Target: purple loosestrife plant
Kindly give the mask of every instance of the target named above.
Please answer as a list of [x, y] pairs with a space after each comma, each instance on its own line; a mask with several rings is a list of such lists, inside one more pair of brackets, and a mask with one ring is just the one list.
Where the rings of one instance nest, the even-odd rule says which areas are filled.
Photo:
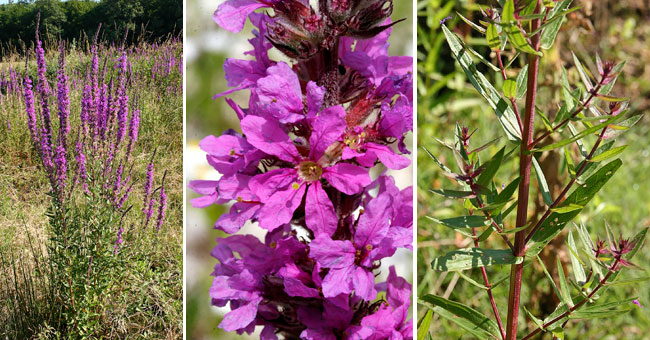
[[[320, 1], [317, 9], [299, 0], [228, 0], [214, 13], [214, 20], [226, 30], [240, 32], [248, 17], [256, 28], [250, 41], [253, 49], [247, 53], [252, 59], [227, 59], [223, 67], [230, 90], [215, 96], [220, 97], [242, 90], [250, 91], [249, 108], [243, 108], [230, 99], [226, 100], [240, 120], [242, 134], [229, 129], [219, 137], [209, 136], [199, 142], [209, 164], [223, 176], [217, 181], [195, 180], [189, 186], [202, 196], [191, 200], [194, 207], [233, 202], [230, 212], [221, 216], [214, 227], [229, 234], [237, 233], [247, 222], [255, 222], [267, 233], [262, 241], [251, 235], [235, 235], [218, 239], [212, 254], [217, 260], [210, 295], [214, 306], [231, 305], [220, 326], [223, 330], [250, 333], [258, 326], [262, 326], [261, 339], [411, 339], [413, 327], [408, 315], [412, 286], [391, 267], [386, 281], [377, 283], [382, 260], [389, 258], [400, 248], [412, 249], [412, 188], [398, 189], [392, 177], [383, 174], [373, 181], [370, 171], [381, 166], [398, 171], [410, 165], [404, 138], [412, 128], [412, 58], [388, 56], [387, 50], [391, 27], [392, 1]], [[271, 60], [267, 54], [274, 47], [289, 58], [289, 62]], [[268, 13], [255, 13], [265, 7]]]
[[[34, 150], [50, 183], [49, 229], [48, 258], [53, 268], [52, 284], [56, 300], [61, 301], [63, 317], [57, 317], [52, 326], [66, 334], [90, 334], [105, 321], [101, 313], [88, 314], [89, 310], [97, 310], [96, 302], [114, 290], [105, 279], [110, 271], [127, 267], [128, 258], [123, 256], [128, 246], [129, 234], [135, 226], [125, 229], [126, 219], [134, 204], [130, 198], [138, 175], [135, 169], [140, 155], [136, 154], [142, 111], [129, 98], [129, 93], [136, 93], [142, 85], [127, 81], [127, 65], [130, 51], [126, 48], [101, 50], [96, 38], [86, 72], [72, 75], [80, 79], [80, 97], [70, 95], [69, 67], [66, 63], [65, 43], [59, 43], [59, 57], [55, 93], [49, 87], [45, 50], [39, 37], [37, 24], [36, 41], [36, 92], [29, 76], [29, 62], [26, 67], [23, 92], [28, 132], [31, 138]], [[156, 231], [163, 229], [167, 207], [165, 175], [161, 187], [151, 194], [154, 178], [152, 156], [151, 163], [142, 177], [146, 180], [146, 193], [142, 209], [135, 209], [137, 225], [143, 229], [157, 208]], [[56, 100], [58, 122], [52, 122], [49, 109], [54, 106]], [[104, 59], [104, 65], [114, 61], [115, 69], [107, 67], [100, 71], [100, 59]], [[79, 106], [71, 106], [71, 98], [80, 98]], [[159, 190], [159, 201], [149, 200]], [[117, 86], [113, 86], [112, 79], [117, 76]], [[78, 112], [71, 112], [71, 107], [79, 107]]]
[[[539, 90], [540, 63], [552, 47], [565, 16], [580, 7], [570, 8], [572, 0], [550, 1], [523, 1], [505, 0], [500, 8], [481, 10], [483, 17], [479, 25], [462, 18], [474, 29], [484, 36], [496, 59], [496, 66], [486, 59], [482, 60], [496, 73], [501, 89], [497, 89], [477, 67], [470, 55], [480, 55], [441, 22], [441, 28], [453, 55], [473, 85], [495, 112], [508, 140], [507, 144], [489, 158], [482, 158], [478, 154], [491, 149], [498, 139], [478, 147], [473, 142], [471, 129], [456, 125], [454, 143], [440, 142], [452, 151], [457, 163], [455, 171], [430, 154], [445, 175], [459, 184], [459, 188], [432, 190], [449, 199], [463, 199], [467, 214], [452, 218], [430, 218], [435, 222], [469, 238], [471, 248], [454, 250], [432, 261], [433, 270], [443, 272], [475, 269], [481, 272], [481, 284], [466, 275], [461, 276], [487, 292], [489, 316], [467, 305], [468, 301], [457, 302], [431, 294], [420, 297], [420, 303], [429, 310], [421, 325], [426, 336], [433, 312], [449, 320], [481, 339], [530, 339], [543, 332], [551, 333], [555, 339], [562, 337], [571, 320], [613, 316], [632, 309], [634, 298], [600, 304], [605, 287], [613, 283], [625, 267], [636, 267], [629, 260], [642, 246], [648, 227], [631, 239], [616, 238], [607, 224], [607, 241], [592, 241], [588, 227], [582, 224], [567, 233], [561, 234], [572, 219], [576, 217], [623, 164], [617, 157], [627, 146], [615, 146], [616, 139], [639, 121], [642, 116], [630, 114], [626, 108], [628, 99], [610, 94], [623, 65], [595, 58], [595, 70], [588, 72], [577, 57], [573, 55], [576, 73], [582, 84], [575, 87], [569, 83], [569, 73], [563, 68], [558, 76], [547, 75], [543, 78], [558, 80], [562, 99], [555, 110], [549, 110], [538, 100]], [[530, 304], [526, 310], [530, 329], [522, 330], [521, 306], [527, 302], [522, 285], [528, 279], [523, 269], [532, 270], [530, 263], [539, 264], [560, 303], [550, 315], [534, 316]], [[562, 149], [568, 182], [560, 192], [552, 192], [546, 181], [548, 175], [538, 161], [540, 155]], [[507, 304], [507, 314], [500, 313], [490, 275], [493, 266], [509, 266], [510, 271]], [[532, 216], [529, 209], [531, 180], [536, 182], [543, 207], [541, 216]], [[500, 187], [494, 177], [507, 164], [518, 164], [518, 175], [506, 185]], [[541, 261], [542, 251], [563, 242], [566, 236], [566, 251], [551, 250], [551, 262], [557, 263], [556, 270], [547, 270], [548, 261]], [[495, 249], [487, 247], [491, 235], [502, 247]], [[565, 274], [563, 263], [571, 263], [573, 279]], [[521, 115], [517, 100], [525, 97], [525, 105]], [[516, 210], [514, 221], [506, 218]], [[578, 234], [580, 243], [572, 236]], [[516, 191], [518, 196], [511, 202]]]

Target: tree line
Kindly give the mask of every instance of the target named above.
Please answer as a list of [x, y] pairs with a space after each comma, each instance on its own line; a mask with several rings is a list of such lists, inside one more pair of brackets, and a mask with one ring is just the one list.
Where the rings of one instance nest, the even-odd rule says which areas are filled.
[[111, 41], [122, 41], [127, 26], [130, 32], [127, 38], [129, 43], [142, 38], [149, 40], [153, 40], [170, 34], [175, 35], [181, 32], [182, 28], [183, 12], [182, 0], [69, 0], [65, 1], [57, 0], [9, 0], [8, 4], [0, 5], [0, 44], [7, 46], [21, 46], [23, 42], [29, 47], [35, 39], [36, 17], [40, 11], [40, 33], [46, 37], [71, 41], [93, 37], [100, 23], [102, 24], [101, 39]]

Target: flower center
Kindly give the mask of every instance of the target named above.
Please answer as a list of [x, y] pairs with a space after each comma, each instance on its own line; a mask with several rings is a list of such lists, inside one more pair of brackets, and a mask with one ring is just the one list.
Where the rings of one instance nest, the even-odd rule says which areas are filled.
[[354, 150], [358, 149], [364, 142], [364, 138], [366, 137], [366, 133], [362, 132], [358, 134], [354, 133], [350, 133], [346, 135], [344, 139], [344, 143], [350, 148]]
[[302, 161], [298, 166], [298, 174], [300, 178], [307, 182], [313, 182], [319, 180], [321, 176], [323, 171], [320, 165], [312, 161]]

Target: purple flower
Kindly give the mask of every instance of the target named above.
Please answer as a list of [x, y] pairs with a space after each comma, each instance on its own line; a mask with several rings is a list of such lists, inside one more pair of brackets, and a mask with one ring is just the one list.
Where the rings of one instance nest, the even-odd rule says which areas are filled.
[[67, 143], [66, 140], [70, 129], [69, 122], [70, 106], [69, 95], [68, 78], [65, 72], [65, 54], [64, 45], [60, 43], [60, 49], [59, 68], [57, 77], [58, 81], [57, 86], [57, 97], [58, 113], [60, 122], [59, 135], [60, 142], [65, 149]]
[[635, 300], [637, 299], [633, 300], [633, 304], [637, 305], [639, 308], [643, 308], [643, 307], [639, 301], [640, 300]]
[[[246, 20], [251, 13], [258, 9], [271, 6], [270, 4], [266, 4], [265, 1], [249, 0], [228, 0], [220, 5], [218, 9], [214, 12], [213, 18], [216, 23], [223, 28], [229, 31], [236, 33], [240, 32], [243, 28]], [[279, 0], [269, 0], [269, 2], [274, 2]]]
[[327, 108], [316, 118], [309, 141], [310, 147], [308, 155], [302, 156], [287, 134], [274, 122], [261, 117], [249, 116], [242, 120], [242, 129], [246, 135], [249, 143], [268, 154], [288, 163], [292, 167], [276, 169], [254, 177], [248, 186], [264, 204], [258, 214], [260, 226], [268, 230], [272, 230], [281, 225], [290, 222], [294, 212], [301, 203], [306, 192], [306, 224], [317, 235], [323, 234], [330, 235], [336, 230], [337, 220], [333, 206], [320, 180], [325, 178], [331, 186], [348, 195], [359, 193], [370, 181], [367, 169], [347, 163], [329, 164], [325, 152], [341, 135], [345, 129], [344, 112], [342, 106]]
[[36, 145], [40, 144], [40, 138], [38, 133], [37, 126], [35, 108], [33, 93], [32, 88], [32, 83], [30, 79], [26, 76], [24, 83], [24, 97], [26, 109], [28, 120], [28, 127], [32, 140], [32, 142]]

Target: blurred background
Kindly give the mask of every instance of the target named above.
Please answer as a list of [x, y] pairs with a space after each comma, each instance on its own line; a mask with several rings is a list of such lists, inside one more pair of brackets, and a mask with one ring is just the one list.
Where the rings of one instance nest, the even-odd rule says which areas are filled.
[[[222, 66], [227, 57], [245, 59], [244, 52], [251, 49], [247, 40], [252, 37], [250, 21], [241, 33], [236, 34], [220, 29], [212, 19], [212, 14], [223, 1], [205, 0], [188, 0], [186, 13], [187, 33], [185, 48], [187, 76], [186, 95], [186, 131], [185, 168], [187, 180], [204, 179], [216, 179], [220, 176], [207, 164], [204, 153], [198, 147], [198, 142], [207, 135], [219, 135], [225, 130], [232, 128], [241, 131], [235, 114], [223, 99], [212, 100], [212, 96], [227, 89]], [[186, 243], [187, 255], [185, 263], [186, 278], [186, 303], [187, 313], [186, 326], [188, 339], [235, 339], [260, 338], [257, 332], [251, 337], [224, 332], [217, 327], [223, 316], [228, 310], [211, 307], [208, 293], [212, 280], [211, 273], [216, 260], [209, 255], [216, 243], [215, 239], [226, 234], [212, 229], [214, 222], [230, 207], [222, 206], [213, 206], [207, 209], [193, 209], [188, 201], [198, 196], [188, 189], [186, 217]], [[412, 31], [412, 17], [413, 5], [411, 1], [397, 0], [394, 4], [393, 20], [404, 18], [407, 19], [394, 27], [389, 51], [390, 55], [412, 55], [413, 36]], [[408, 279], [412, 278], [412, 253], [402, 252], [394, 256], [393, 262], [384, 261], [383, 266], [396, 265], [398, 274]], [[402, 188], [412, 185], [412, 167], [400, 171], [396, 179], [397, 185]], [[248, 107], [248, 91], [242, 91], [228, 96], [244, 107]], [[264, 235], [259, 227], [247, 225], [240, 232]], [[282, 55], [271, 49], [271, 59], [283, 60]], [[407, 145], [412, 145], [412, 138], [408, 138]]]
[[[492, 313], [485, 293], [453, 273], [436, 273], [429, 266], [434, 258], [456, 248], [468, 246], [467, 240], [444, 227], [433, 223], [426, 216], [444, 218], [462, 215], [462, 206], [455, 200], [449, 200], [428, 192], [433, 188], [454, 188], [454, 183], [442, 175], [438, 167], [422, 150], [426, 147], [450, 166], [455, 164], [452, 154], [443, 149], [433, 137], [453, 142], [455, 123], [478, 129], [472, 140], [477, 146], [503, 134], [494, 114], [467, 80], [466, 76], [451, 56], [439, 24], [440, 19], [451, 16], [447, 25], [480, 53], [492, 61], [497, 60], [486, 45], [486, 40], [461, 20], [456, 11], [476, 22], [481, 18], [479, 6], [485, 8], [496, 1], [456, 0], [419, 0], [417, 4], [418, 58], [418, 174], [417, 178], [418, 216], [418, 295], [435, 294], [464, 303], [488, 315]], [[612, 93], [619, 96], [631, 97], [630, 107], [633, 113], [647, 112], [650, 105], [650, 4], [643, 0], [575, 0], [571, 6], [582, 6], [579, 11], [572, 13], [560, 32], [554, 48], [545, 52], [548, 57], [540, 68], [538, 107], [545, 112], [554, 112], [560, 97], [558, 88], [548, 86], [559, 83], [560, 66], [566, 66], [572, 84], [579, 83], [573, 63], [572, 50], [594, 74], [596, 52], [604, 60], [627, 61]], [[629, 238], [650, 224], [650, 202], [647, 198], [650, 186], [647, 175], [650, 168], [648, 145], [650, 138], [648, 123], [648, 115], [618, 141], [616, 145], [631, 144], [621, 156], [623, 166], [573, 222], [584, 222], [593, 238], [605, 236], [605, 219], [615, 232]], [[588, 322], [572, 321], [565, 329], [566, 339], [650, 339], [650, 308], [646, 307], [615, 317]], [[526, 268], [522, 304], [535, 315], [544, 317], [555, 309], [557, 300], [540, 267], [532, 265]], [[635, 285], [619, 286], [607, 291], [605, 302], [638, 296], [642, 305], [650, 305], [650, 287], [646, 281]], [[559, 175], [562, 159], [558, 153], [548, 153], [541, 164], [555, 197], [569, 179]], [[436, 317], [430, 327], [434, 339], [469, 339], [457, 325]], [[561, 241], [552, 243], [541, 256], [555, 260], [555, 256], [568, 261], [567, 250]], [[507, 283], [496, 288], [494, 294], [503, 319], [507, 310]], [[496, 179], [501, 184], [516, 177], [517, 165], [514, 161], [503, 166]], [[650, 253], [647, 247], [634, 258], [636, 263], [648, 269]], [[488, 270], [491, 281], [509, 272], [509, 267], [493, 267]], [[484, 74], [500, 89], [502, 81], [500, 76], [491, 71]], [[623, 273], [623, 278], [647, 276], [643, 271], [630, 270]], [[492, 235], [486, 247], [503, 247]], [[543, 213], [541, 199], [533, 206], [538, 217]], [[492, 155], [503, 145], [502, 141], [483, 153]], [[422, 307], [418, 312], [418, 319], [425, 314]], [[478, 270], [471, 276], [480, 281]], [[487, 69], [481, 64], [477, 66], [483, 73]], [[526, 319], [529, 331], [534, 326]], [[538, 193], [534, 180], [532, 192]], [[552, 339], [548, 334], [542, 339]]]

